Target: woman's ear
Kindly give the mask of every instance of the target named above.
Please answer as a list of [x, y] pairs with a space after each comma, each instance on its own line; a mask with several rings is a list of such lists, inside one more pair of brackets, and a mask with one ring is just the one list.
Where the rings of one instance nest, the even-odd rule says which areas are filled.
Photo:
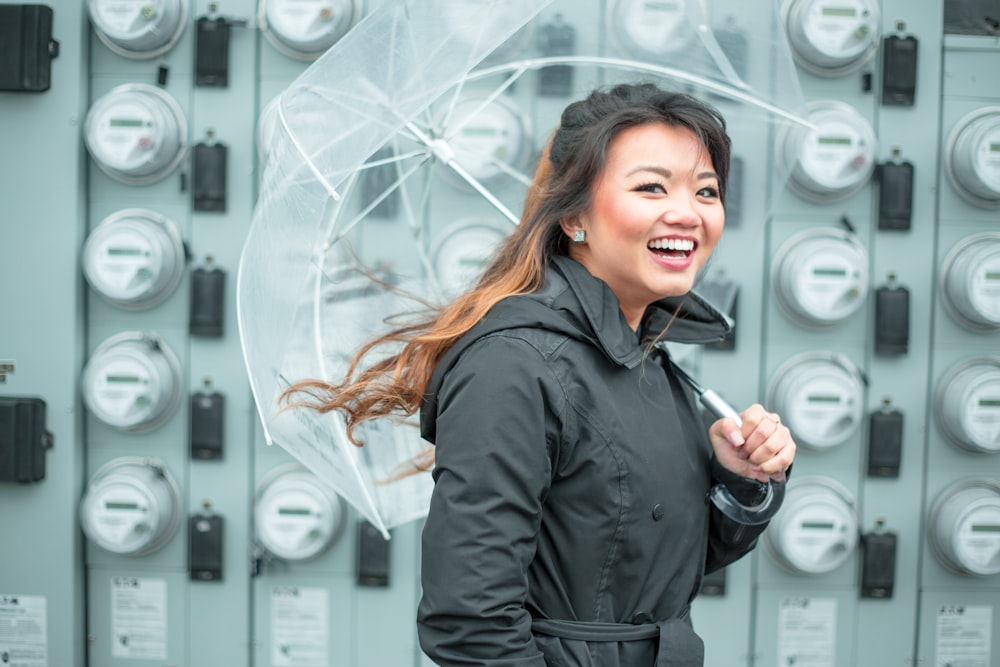
[[564, 234], [572, 240], [577, 232], [583, 230], [583, 226], [581, 221], [580, 216], [571, 216], [560, 219], [560, 225]]

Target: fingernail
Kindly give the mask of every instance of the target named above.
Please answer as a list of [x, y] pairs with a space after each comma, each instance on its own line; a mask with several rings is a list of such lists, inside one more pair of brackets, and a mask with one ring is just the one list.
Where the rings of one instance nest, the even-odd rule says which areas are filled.
[[746, 443], [740, 431], [735, 429], [726, 434], [727, 438], [734, 447], [739, 447]]

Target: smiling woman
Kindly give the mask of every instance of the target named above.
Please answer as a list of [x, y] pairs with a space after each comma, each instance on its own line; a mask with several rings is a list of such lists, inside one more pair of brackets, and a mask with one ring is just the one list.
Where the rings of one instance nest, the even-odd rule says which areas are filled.
[[[689, 290], [723, 233], [730, 142], [721, 115], [695, 98], [641, 83], [600, 90], [566, 108], [536, 171], [519, 225], [498, 249], [476, 286], [420, 321], [373, 340], [358, 350], [343, 382], [333, 385], [311, 380], [294, 385], [285, 396], [296, 404], [345, 414], [349, 436], [359, 424], [382, 416], [420, 414], [421, 434], [433, 447], [434, 490], [423, 534], [422, 594], [417, 616], [421, 646], [436, 665], [601, 666], [701, 665], [704, 649], [687, 615], [704, 574], [738, 559], [753, 548], [766, 523], [739, 524], [704, 499], [712, 487], [722, 483], [740, 503], [753, 507], [764, 499], [772, 475], [779, 480], [794, 458], [795, 445], [787, 428], [757, 404], [706, 427], [661, 341], [710, 342], [726, 336], [728, 320]], [[385, 344], [398, 351], [367, 367], [361, 360]]]
[[720, 193], [719, 179], [710, 156], [692, 130], [659, 122], [652, 122], [623, 130], [610, 144], [604, 168], [591, 193], [592, 203], [587, 213], [562, 219], [563, 230], [572, 237], [577, 230], [583, 230], [586, 242], [571, 245], [569, 255], [606, 283], [616, 295], [630, 327], [636, 329], [648, 305], [656, 300], [689, 292], [699, 271], [713, 251], [722, 233], [725, 215]]

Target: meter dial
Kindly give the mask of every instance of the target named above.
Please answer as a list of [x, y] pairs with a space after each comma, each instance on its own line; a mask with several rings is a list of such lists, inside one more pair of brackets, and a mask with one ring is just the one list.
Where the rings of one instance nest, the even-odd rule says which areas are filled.
[[125, 84], [114, 88], [96, 101], [88, 112], [85, 123], [85, 143], [90, 154], [100, 168], [111, 177], [129, 184], [146, 184], [162, 179], [180, 163], [185, 154], [187, 146], [187, 124], [180, 107], [172, 97], [158, 87], [144, 84]]
[[258, 9], [258, 20], [264, 35], [277, 50], [286, 55], [301, 60], [314, 60], [332, 46], [356, 24], [362, 13], [360, 0], [261, 0]]
[[[451, 114], [453, 126], [446, 138], [458, 164], [484, 185], [494, 187], [509, 180], [511, 173], [524, 170], [530, 160], [532, 135], [527, 118], [510, 98], [499, 97], [491, 101], [478, 97], [471, 96], [461, 98], [457, 101]], [[442, 167], [450, 181], [464, 188], [470, 188], [469, 184], [460, 178], [447, 165]]]
[[813, 128], [789, 124], [782, 126], [777, 143], [780, 160], [786, 168], [791, 167], [788, 183], [793, 192], [808, 200], [822, 202], [845, 198], [859, 189], [867, 182], [874, 170], [877, 141], [871, 125], [858, 111], [846, 104], [835, 101], [817, 101], [806, 105], [808, 119]]
[[782, 7], [782, 15], [793, 56], [799, 65], [816, 74], [827, 76], [841, 75], [860, 68], [875, 53], [880, 42], [880, 14], [877, 2], [869, 0], [787, 0]]
[[844, 563], [855, 550], [858, 538], [857, 503], [848, 490], [834, 480], [822, 477], [792, 479], [788, 484], [782, 507], [765, 532], [765, 542], [772, 557], [785, 568], [801, 574], [820, 574], [832, 571]]
[[176, 410], [180, 398], [181, 370], [176, 357], [161, 339], [153, 334], [132, 331], [109, 337], [96, 349], [84, 368], [82, 394], [87, 407], [97, 418], [115, 428], [129, 432], [149, 430], [161, 424]]
[[967, 328], [983, 331], [992, 331], [1000, 328], [1000, 233], [988, 232], [967, 237], [951, 249], [943, 263], [941, 284], [943, 301], [953, 318]]
[[771, 268], [771, 284], [777, 303], [788, 316], [801, 323], [814, 326], [828, 326], [847, 319], [861, 307], [868, 292], [868, 254], [855, 235], [835, 228], [825, 228], [802, 232], [788, 239], [778, 250]]
[[935, 501], [930, 511], [928, 540], [934, 554], [944, 566], [961, 574], [985, 576], [1000, 575], [1000, 482], [992, 479], [970, 479], [956, 482], [942, 492]]
[[254, 515], [257, 537], [261, 546], [276, 557], [291, 561], [302, 561], [314, 558], [326, 551], [339, 537], [343, 530], [346, 519], [346, 509], [342, 499], [313, 473], [300, 464], [292, 464], [274, 469], [261, 483], [256, 493]]
[[688, 19], [687, 0], [612, 0], [608, 6], [608, 25], [615, 42], [625, 51], [638, 58], [652, 62], [662, 62], [664, 57], [679, 54], [689, 49], [697, 30]]
[[122, 457], [113, 460], [101, 467], [91, 478], [80, 506], [80, 518], [83, 531], [89, 540], [105, 550], [122, 555], [141, 555], [157, 550], [171, 538], [177, 527], [181, 512], [181, 501], [178, 486], [164, 465], [156, 459], [145, 459], [137, 457]]
[[112, 304], [129, 309], [142, 309], [158, 304], [173, 292], [182, 277], [185, 261], [184, 245], [177, 228], [171, 220], [154, 212], [141, 209], [126, 209], [107, 217], [92, 231], [84, 245], [82, 263], [85, 277], [92, 288]]
[[846, 441], [860, 426], [863, 414], [864, 382], [859, 370], [842, 354], [816, 352], [800, 354], [786, 361], [773, 375], [767, 389], [767, 404], [780, 414], [801, 445], [818, 450], [827, 450]]
[[970, 113], [958, 121], [949, 136], [945, 156], [946, 173], [957, 192], [968, 201], [978, 206], [991, 208], [1000, 206], [1000, 107], [986, 107]]
[[454, 296], [472, 287], [480, 276], [492, 254], [509, 234], [512, 225], [483, 221], [460, 221], [441, 231], [431, 250], [430, 255], [438, 282], [446, 296]]
[[187, 22], [188, 0], [88, 0], [88, 15], [98, 38], [114, 53], [131, 59], [149, 59], [165, 53], [175, 45], [183, 32]]
[[936, 390], [935, 403], [937, 418], [943, 432], [953, 443], [966, 450], [984, 453], [1000, 453], [1000, 357], [983, 357], [965, 360], [951, 367], [941, 379]]

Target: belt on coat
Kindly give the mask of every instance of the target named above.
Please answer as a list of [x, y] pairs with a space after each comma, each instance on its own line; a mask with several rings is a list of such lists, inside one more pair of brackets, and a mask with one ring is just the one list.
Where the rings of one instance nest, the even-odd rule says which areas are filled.
[[695, 633], [689, 621], [690, 607], [687, 607], [679, 617], [665, 621], [637, 624], [575, 621], [533, 618], [531, 631], [559, 638], [590, 642], [625, 642], [659, 638], [655, 667], [704, 667], [704, 647], [702, 639]]

